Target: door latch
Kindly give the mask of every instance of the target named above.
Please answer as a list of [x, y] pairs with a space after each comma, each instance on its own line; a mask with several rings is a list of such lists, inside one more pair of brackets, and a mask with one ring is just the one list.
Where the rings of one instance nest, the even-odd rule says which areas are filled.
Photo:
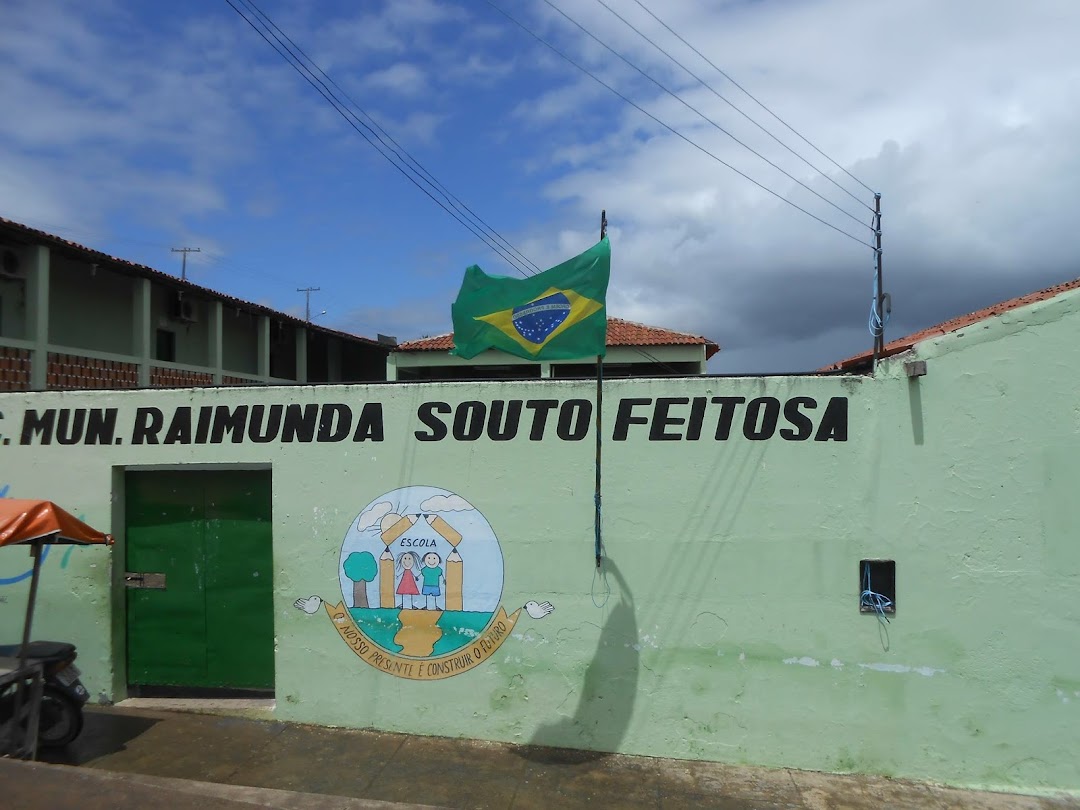
[[131, 589], [147, 589], [166, 590], [166, 574], [162, 573], [149, 573], [125, 572], [124, 577], [125, 583], [125, 587]]

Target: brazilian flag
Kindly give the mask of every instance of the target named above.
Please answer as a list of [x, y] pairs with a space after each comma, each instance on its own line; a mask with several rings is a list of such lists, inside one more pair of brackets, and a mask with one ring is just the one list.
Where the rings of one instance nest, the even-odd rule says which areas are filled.
[[605, 301], [610, 272], [610, 245], [606, 237], [584, 253], [541, 273], [522, 279], [488, 275], [475, 265], [467, 269], [457, 298], [452, 307], [455, 346], [450, 353], [468, 359], [487, 349], [497, 349], [531, 360], [574, 359], [605, 354], [607, 321]]

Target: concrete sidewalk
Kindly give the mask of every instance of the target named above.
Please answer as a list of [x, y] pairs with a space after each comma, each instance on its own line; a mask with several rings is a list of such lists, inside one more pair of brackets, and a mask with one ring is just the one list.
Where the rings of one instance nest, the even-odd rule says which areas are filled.
[[122, 810], [144, 810], [149, 806], [174, 810], [252, 810], [256, 808], [273, 808], [281, 810], [439, 810], [418, 805], [407, 805], [369, 800], [168, 778], [84, 768], [0, 759], [0, 805], [6, 810], [40, 810], [44, 808], [66, 808]]
[[631, 757], [363, 731], [339, 730], [201, 714], [114, 708], [88, 711], [86, 729], [69, 751], [50, 760], [73, 768], [0, 760], [1, 805], [5, 808], [144, 808], [149, 802], [161, 807], [206, 810], [248, 810], [252, 807], [361, 809], [387, 807], [508, 808], [718, 808], [722, 810], [840, 810], [910, 808], [933, 810], [1024, 810], [1080, 807], [1080, 801], [961, 791], [875, 777], [834, 776], [798, 771], [724, 766], [711, 763]]

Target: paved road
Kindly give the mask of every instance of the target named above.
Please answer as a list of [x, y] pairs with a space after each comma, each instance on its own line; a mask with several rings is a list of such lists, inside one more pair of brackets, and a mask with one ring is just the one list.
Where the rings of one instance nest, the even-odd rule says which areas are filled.
[[248, 810], [252, 807], [347, 810], [393, 806], [513, 810], [601, 808], [716, 808], [720, 810], [1007, 810], [1051, 810], [1080, 807], [1080, 801], [949, 790], [921, 784], [870, 777], [833, 776], [806, 772], [725, 766], [709, 763], [596, 754], [374, 732], [330, 729], [199, 714], [117, 709], [90, 711], [84, 733], [66, 754], [52, 759], [63, 767], [0, 760], [3, 810], [77, 807], [81, 810], [159, 807], [198, 810]]

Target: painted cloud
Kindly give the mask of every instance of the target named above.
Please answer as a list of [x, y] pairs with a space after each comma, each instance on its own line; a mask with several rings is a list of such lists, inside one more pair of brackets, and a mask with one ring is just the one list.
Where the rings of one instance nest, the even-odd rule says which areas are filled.
[[463, 498], [455, 494], [446, 496], [433, 496], [429, 498], [421, 503], [421, 509], [426, 512], [465, 511], [473, 511], [475, 508]]
[[381, 519], [393, 509], [393, 505], [387, 501], [382, 501], [374, 504], [362, 513], [357, 520], [356, 527], [358, 531], [362, 531], [380, 523]]

